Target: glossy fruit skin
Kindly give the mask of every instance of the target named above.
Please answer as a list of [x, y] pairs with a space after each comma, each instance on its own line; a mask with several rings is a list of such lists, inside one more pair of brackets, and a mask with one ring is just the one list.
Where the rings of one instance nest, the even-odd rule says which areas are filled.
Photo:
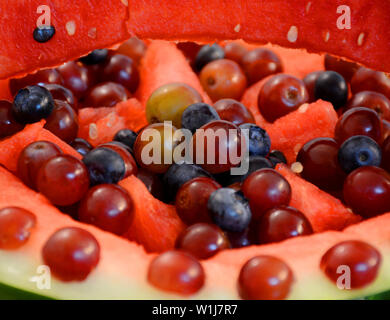
[[203, 169], [213, 174], [225, 172], [238, 165], [242, 159], [244, 151], [246, 147], [244, 137], [241, 136], [241, 131], [237, 126], [230, 122], [222, 120], [216, 120], [201, 127], [202, 130], [198, 131], [193, 135], [192, 140], [193, 161], [202, 166]]
[[352, 97], [348, 102], [346, 109], [349, 110], [356, 107], [362, 107], [369, 108], [377, 112], [378, 116], [386, 120], [390, 120], [390, 100], [384, 95], [380, 93], [372, 91], [361, 91], [352, 96]]
[[129, 57], [133, 60], [136, 65], [140, 65], [139, 64], [146, 51], [147, 47], [144, 41], [141, 40], [136, 37], [132, 37], [123, 43], [121, 45], [117, 50], [116, 52], [120, 54], [125, 55]]
[[130, 227], [134, 217], [133, 206], [133, 202], [125, 189], [117, 185], [109, 184], [102, 184], [91, 188], [82, 200], [79, 207], [78, 214], [80, 221], [90, 224], [92, 224], [106, 231], [119, 235], [123, 235]]
[[291, 197], [291, 187], [287, 180], [279, 173], [273, 169], [261, 169], [254, 172], [246, 178], [242, 186], [242, 191], [249, 202], [252, 213], [254, 219], [258, 219], [266, 212], [274, 207], [289, 204]]
[[36, 181], [38, 172], [43, 163], [50, 159], [54, 157], [63, 154], [61, 150], [58, 146], [51, 142], [45, 141], [36, 141], [26, 146], [21, 152], [18, 159], [17, 169], [17, 173], [19, 177], [25, 184], [31, 188], [36, 188]]
[[348, 97], [348, 87], [347, 83], [343, 77], [338, 73], [334, 71], [325, 71], [319, 75], [315, 82], [314, 91], [314, 95], [316, 100], [321, 99], [330, 102], [336, 110], [345, 105], [347, 101]]
[[46, 120], [44, 128], [48, 130], [54, 134], [62, 140], [69, 143], [77, 137], [79, 126], [77, 113], [74, 110], [67, 102], [59, 100], [54, 100], [55, 106], [50, 116]]
[[22, 125], [16, 121], [12, 113], [12, 104], [8, 101], [4, 100], [0, 100], [0, 139], [10, 136], [22, 130], [23, 129], [23, 125]]
[[260, 218], [258, 235], [260, 243], [270, 243], [279, 242], [289, 238], [305, 235], [309, 235], [313, 233], [312, 227], [309, 221], [303, 213], [292, 207], [284, 206], [279, 206], [268, 211]]
[[61, 100], [67, 102], [76, 112], [78, 109], [78, 103], [76, 98], [72, 92], [68, 89], [61, 85], [57, 84], [40, 83], [37, 85], [45, 87], [51, 94], [54, 100]]
[[139, 72], [137, 67], [134, 62], [130, 57], [120, 54], [113, 54], [108, 58], [106, 63], [101, 73], [100, 78], [103, 81], [109, 81], [117, 83], [122, 85], [133, 94], [137, 90], [139, 83]]
[[166, 121], [171, 121], [175, 127], [180, 128], [181, 124], [181, 119], [183, 111], [190, 105], [198, 102], [202, 102], [202, 98], [198, 92], [187, 84], [181, 83], [169, 83], [158, 88], [152, 93], [147, 102], [146, 107], [146, 116], [149, 123], [160, 123]]
[[173, 199], [175, 198], [177, 192], [182, 185], [187, 182], [195, 178], [202, 177], [213, 178], [210, 174], [199, 166], [194, 164], [184, 163], [173, 163], [169, 168], [163, 176], [163, 181], [166, 191], [167, 189], [167, 194], [168, 198]]
[[247, 201], [241, 193], [229, 188], [220, 188], [211, 194], [208, 201], [208, 206], [213, 222], [223, 230], [225, 231], [238, 232], [244, 231], [248, 226], [252, 217], [251, 210], [249, 209], [249, 205]]
[[309, 97], [309, 98], [308, 102], [311, 103], [316, 101], [314, 90], [315, 83], [320, 74], [324, 72], [322, 71], [315, 71], [306, 75], [303, 79], [303, 81], [306, 87]]
[[87, 141], [85, 139], [79, 138], [75, 138], [70, 144], [75, 150], [83, 156], [84, 156], [93, 149], [92, 145]]
[[74, 95], [78, 99], [82, 98], [87, 92], [95, 83], [95, 78], [93, 74], [92, 70], [84, 66], [80, 63], [74, 61], [70, 61], [57, 68], [64, 80], [64, 86], [70, 90], [71, 90]]
[[49, 266], [53, 275], [63, 281], [80, 281], [85, 280], [98, 263], [100, 258], [100, 248], [99, 244], [93, 235], [89, 232], [83, 229], [76, 227], [68, 227], [57, 230], [46, 242], [42, 250], [42, 256], [45, 264]]
[[129, 92], [125, 87], [120, 84], [112, 82], [104, 82], [98, 84], [92, 88], [86, 95], [84, 103], [85, 106], [90, 107], [96, 108], [103, 107], [114, 107], [117, 103], [128, 100], [132, 96]]
[[49, 91], [43, 87], [37, 86], [28, 86], [18, 92], [14, 99], [12, 106], [12, 111], [13, 115], [18, 122], [24, 124], [29, 123], [33, 123], [37, 122], [42, 119], [46, 118], [50, 115], [54, 108], [54, 101]]
[[212, 100], [216, 101], [220, 99], [229, 98], [239, 100], [247, 87], [247, 81], [245, 76], [239, 65], [235, 61], [224, 59], [220, 59], [211, 62], [204, 66], [199, 76], [203, 88]]
[[372, 139], [368, 137], [359, 135], [361, 136], [354, 136], [346, 140], [340, 147], [338, 154], [338, 161], [342, 169], [347, 173], [349, 173], [358, 168], [364, 166], [379, 166], [381, 162], [382, 153], [379, 145]]
[[336, 124], [335, 131], [335, 138], [339, 144], [343, 143], [344, 141], [353, 136], [358, 135], [362, 135], [370, 137], [376, 141], [376, 142], [380, 143], [382, 138], [381, 127], [381, 123], [380, 119], [378, 115], [374, 110], [362, 107], [358, 107], [349, 110], [344, 113], [338, 120]]
[[386, 74], [382, 72], [369, 69], [368, 68], [360, 67], [356, 72], [352, 78], [351, 83], [351, 91], [355, 94], [362, 91], [374, 91], [383, 94], [390, 99], [390, 78], [386, 76]]
[[9, 85], [12, 96], [15, 96], [18, 91], [23, 88], [28, 86], [35, 85], [39, 83], [53, 84], [62, 85], [64, 81], [60, 73], [55, 69], [43, 69], [45, 70], [40, 70], [33, 74], [30, 74], [22, 78], [14, 79], [10, 79]]
[[125, 178], [131, 175], [136, 175], [138, 170], [137, 165], [133, 157], [129, 151], [128, 152], [127, 146], [121, 143], [122, 142], [113, 141], [112, 142], [108, 142], [100, 145], [97, 147], [102, 147], [106, 148], [111, 149], [119, 154], [124, 161], [125, 165], [125, 173], [124, 178]]
[[285, 156], [282, 151], [278, 150], [274, 150], [270, 151], [267, 157], [267, 158], [273, 165], [274, 168], [278, 163], [282, 163], [287, 164], [287, 160]]
[[231, 60], [232, 60], [238, 63], [239, 64], [241, 64], [243, 57], [248, 51], [245, 47], [240, 44], [236, 42], [229, 42], [224, 46], [225, 58]]
[[303, 170], [300, 174], [304, 179], [325, 190], [339, 190], [342, 188], [343, 182], [346, 177], [338, 162], [338, 155], [339, 147], [336, 141], [331, 138], [315, 138], [303, 145], [297, 156], [297, 161], [301, 163], [303, 167]]
[[203, 287], [205, 280], [205, 274], [202, 265], [192, 256], [184, 252], [173, 250], [162, 253], [154, 258], [151, 262], [148, 269], [147, 278], [149, 283], [161, 290], [172, 292], [183, 295], [188, 295], [196, 293]]
[[121, 129], [116, 133], [114, 137], [114, 141], [117, 141], [122, 143], [133, 150], [134, 144], [138, 135], [137, 133], [129, 129]]
[[108, 148], [96, 148], [91, 151], [85, 156], [84, 155], [83, 161], [87, 168], [89, 173], [91, 186], [107, 183], [116, 183], [123, 179], [126, 170], [125, 163], [121, 156], [116, 152]]
[[225, 232], [226, 235], [232, 248], [240, 248], [248, 246], [252, 244], [251, 240], [249, 236], [249, 230], [248, 228], [242, 232]]
[[137, 177], [139, 179], [142, 181], [148, 190], [153, 196], [161, 201], [165, 201], [165, 191], [164, 186], [162, 180], [160, 176], [149, 171], [141, 167], [142, 168], [138, 168]]
[[139, 133], [134, 145], [134, 155], [138, 165], [154, 173], [165, 173], [173, 162], [173, 153], [174, 149], [180, 142], [175, 134], [176, 128], [170, 124], [156, 123], [148, 126]]
[[95, 49], [87, 55], [79, 59], [83, 64], [88, 65], [93, 65], [101, 63], [105, 61], [108, 55], [108, 50], [106, 49]]
[[217, 44], [213, 44], [211, 45], [204, 45], [198, 52], [195, 59], [194, 66], [195, 70], [199, 72], [203, 69], [204, 66], [213, 61], [221, 59], [224, 59], [225, 55], [223, 48]]
[[22, 208], [16, 207], [7, 207], [0, 210], [0, 250], [13, 250], [17, 249], [25, 244], [29, 239], [32, 231], [36, 224], [36, 216], [29, 211]]
[[322, 270], [331, 281], [337, 284], [339, 279], [343, 273], [339, 271], [339, 266], [345, 266], [349, 267], [350, 273], [350, 280], [349, 278], [350, 289], [355, 289], [362, 288], [372, 283], [376, 279], [382, 258], [380, 253], [378, 250], [368, 243], [356, 240], [351, 240], [347, 241], [341, 242], [332, 247], [323, 255], [320, 263], [320, 267]]
[[242, 57], [241, 64], [246, 75], [248, 80], [249, 84], [253, 84], [257, 82], [270, 75], [282, 72], [283, 70], [282, 64], [280, 59], [273, 51], [266, 49], [262, 48], [258, 48], [249, 51]]
[[390, 174], [384, 170], [380, 168], [369, 166], [365, 166], [357, 169], [349, 174], [344, 184], [343, 193], [346, 204], [356, 213], [361, 215], [366, 218], [370, 218], [377, 215], [390, 211]]
[[71, 205], [79, 201], [86, 193], [89, 187], [89, 178], [87, 169], [83, 163], [78, 159], [70, 155], [58, 155], [43, 163], [38, 172], [36, 182], [38, 190], [50, 200], [54, 205], [64, 206]]
[[181, 186], [176, 194], [175, 207], [180, 218], [188, 225], [200, 222], [211, 222], [211, 217], [207, 205], [210, 194], [222, 187], [215, 180], [205, 177], [198, 177], [188, 181]]
[[336, 57], [326, 54], [325, 57], [324, 61], [325, 69], [328, 70], [337, 72], [342, 75], [344, 79], [348, 82], [350, 82], [352, 78], [355, 73], [359, 68], [359, 65], [355, 63], [340, 59]]
[[208, 123], [217, 120], [221, 120], [216, 110], [211, 106], [205, 103], [200, 102], [192, 104], [185, 109], [182, 114], [181, 123], [181, 128], [190, 130], [194, 134], [197, 129]]
[[382, 167], [390, 173], [390, 137], [387, 137], [383, 143], [382, 148]]
[[196, 258], [201, 260], [210, 258], [215, 255], [219, 252], [230, 247], [228, 240], [223, 232], [216, 226], [212, 224], [202, 223], [197, 223], [190, 226], [182, 232], [179, 236], [176, 243], [176, 248], [187, 252]]
[[56, 31], [54, 26], [50, 25], [51, 26], [40, 27], [36, 27], [33, 32], [33, 36], [34, 40], [40, 43], [44, 43], [50, 40], [54, 35]]
[[258, 107], [260, 112], [268, 122], [273, 122], [279, 118], [297, 109], [309, 100], [309, 96], [303, 81], [293, 76], [282, 74], [274, 76], [265, 82], [258, 95]]
[[271, 161], [268, 159], [264, 157], [260, 156], [249, 156], [248, 162], [248, 169], [246, 173], [233, 175], [230, 174], [230, 171], [224, 172], [215, 176], [218, 181], [224, 186], [228, 186], [236, 183], [240, 183], [241, 184], [249, 175], [258, 170], [265, 168], [272, 168], [274, 167]]
[[390, 121], [388, 121], [384, 119], [381, 120], [382, 130], [382, 140], [385, 140], [389, 135], [390, 137]]
[[256, 256], [245, 263], [240, 272], [238, 283], [238, 287], [239, 293], [242, 299], [251, 300], [282, 300], [287, 298], [294, 280], [293, 272], [287, 264], [278, 258], [271, 256], [264, 256]]
[[271, 146], [271, 142], [270, 138], [268, 134], [265, 130], [258, 126], [254, 124], [250, 123], [243, 123], [240, 127], [242, 134], [246, 134], [247, 131], [249, 155], [265, 156], [269, 153]]
[[214, 107], [218, 114], [221, 120], [225, 120], [231, 122], [236, 125], [239, 126], [245, 123], [255, 123], [253, 115], [243, 104], [236, 100], [232, 99], [222, 99], [214, 102]]

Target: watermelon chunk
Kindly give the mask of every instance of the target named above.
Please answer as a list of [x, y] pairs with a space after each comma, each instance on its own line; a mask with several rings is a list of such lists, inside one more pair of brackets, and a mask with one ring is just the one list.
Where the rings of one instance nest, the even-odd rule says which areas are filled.
[[78, 136], [85, 139], [95, 146], [112, 140], [117, 131], [126, 128], [137, 131], [147, 125], [147, 122], [144, 108], [142, 107], [137, 99], [133, 98], [126, 101], [118, 103], [115, 107], [89, 108], [84, 108], [79, 110], [79, 129]]
[[10, 92], [9, 85], [9, 80], [0, 80], [0, 100], [5, 100], [12, 101], [12, 96]]
[[184, 230], [185, 226], [177, 214], [175, 207], [172, 205], [168, 205], [154, 198], [149, 192], [143, 182], [134, 176], [131, 176], [118, 183], [128, 191], [133, 200], [135, 207], [135, 214], [133, 223], [129, 230], [124, 236], [143, 245], [146, 251], [151, 252], [162, 252], [174, 248], [177, 236]]
[[[49, 1], [31, 0], [29, 1], [13, 1], [12, 5], [5, 1], [0, 1], [0, 11], [2, 18], [0, 37], [1, 46], [0, 51], [0, 79], [33, 72], [41, 68], [53, 67], [86, 54], [96, 48], [109, 47], [130, 37], [126, 27], [125, 22], [128, 17], [127, 1], [116, 0], [107, 2], [103, 4], [98, 0], [85, 1], [81, 2], [77, 0], [61, 1]], [[46, 4], [50, 9], [51, 24], [55, 27], [56, 33], [47, 43], [39, 43], [33, 39], [33, 32], [36, 27], [38, 18], [43, 14], [37, 13], [37, 8]]]
[[[317, 1], [298, 0], [287, 2], [283, 0], [251, 1], [227, 1], [222, 3], [218, 0], [198, 0], [194, 6], [192, 0], [159, 1], [156, 11], [156, 1], [152, 0], [139, 1], [133, 0], [128, 2], [130, 18], [128, 24], [130, 31], [141, 38], [212, 42], [218, 40], [242, 39], [252, 43], [264, 44], [268, 42], [290, 48], [305, 48], [310, 52], [326, 52], [364, 64], [369, 67], [383, 71], [390, 72], [390, 62], [387, 55], [390, 50], [390, 35], [386, 32], [388, 25], [390, 6], [389, 1], [379, 1], [365, 0], [344, 2], [339, 0]], [[346, 4], [350, 11], [351, 22], [352, 28], [345, 28], [342, 24], [344, 10], [338, 13], [338, 8]]]
[[299, 151], [304, 144], [312, 139], [320, 137], [334, 137], [334, 130], [338, 117], [331, 103], [320, 100], [310, 104], [305, 104], [295, 111], [290, 113], [285, 116], [278, 119], [272, 124], [264, 126], [271, 138], [271, 148], [281, 150], [285, 155], [289, 163], [294, 162]]
[[45, 121], [41, 120], [40, 122], [28, 125], [21, 131], [10, 137], [0, 141], [0, 164], [2, 165], [11, 171], [15, 172], [17, 168], [17, 160], [22, 149], [32, 142], [39, 140], [44, 140], [52, 142], [62, 149], [64, 153], [70, 154], [78, 158], [82, 158], [80, 154], [70, 146], [49, 131], [43, 128]]
[[314, 232], [320, 232], [328, 230], [340, 230], [350, 225], [360, 221], [361, 217], [353, 213], [341, 203], [341, 201], [333, 197], [300, 177], [294, 173], [284, 165], [278, 164], [276, 168], [287, 180], [290, 184], [292, 189], [292, 196], [290, 205], [301, 211], [308, 218], [312, 225]]
[[142, 60], [140, 70], [140, 85], [136, 94], [142, 105], [145, 106], [148, 99], [153, 91], [165, 84], [176, 82], [181, 82], [190, 86], [199, 92], [203, 98], [204, 102], [211, 103], [210, 99], [204, 91], [197, 76], [192, 70], [183, 53], [177, 48], [175, 44], [164, 41], [152, 41], [149, 46], [143, 59]]

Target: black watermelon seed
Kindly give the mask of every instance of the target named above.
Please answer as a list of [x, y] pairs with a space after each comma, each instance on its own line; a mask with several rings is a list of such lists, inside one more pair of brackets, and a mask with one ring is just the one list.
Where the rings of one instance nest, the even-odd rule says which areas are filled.
[[41, 43], [44, 43], [48, 41], [53, 37], [55, 33], [55, 29], [54, 26], [48, 26], [50, 27], [45, 26], [43, 27], [38, 27], [34, 30], [33, 35], [34, 40]]

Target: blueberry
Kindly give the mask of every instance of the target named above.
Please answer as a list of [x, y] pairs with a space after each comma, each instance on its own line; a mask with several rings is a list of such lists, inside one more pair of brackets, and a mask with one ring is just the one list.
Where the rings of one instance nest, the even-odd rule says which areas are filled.
[[345, 172], [349, 173], [358, 168], [362, 166], [379, 166], [381, 162], [381, 158], [382, 154], [380, 146], [371, 138], [367, 136], [360, 135], [356, 136], [353, 136], [346, 140], [341, 146], [338, 153], [338, 160], [341, 167]]
[[241, 132], [245, 133], [248, 129], [249, 148], [249, 155], [265, 156], [269, 153], [271, 145], [271, 141], [269, 135], [265, 130], [258, 126], [254, 124], [248, 123], [240, 125], [240, 129], [247, 129]]
[[236, 232], [243, 232], [248, 226], [252, 217], [248, 202], [241, 193], [229, 188], [222, 188], [213, 192], [210, 196], [208, 202], [208, 206], [213, 222], [225, 231]]
[[117, 132], [114, 137], [114, 141], [116, 141], [120, 142], [124, 144], [130, 148], [133, 149], [134, 144], [137, 137], [138, 136], [137, 133], [129, 129], [122, 129]]
[[97, 49], [95, 50], [94, 50], [86, 56], [83, 57], [79, 59], [83, 64], [88, 65], [93, 65], [98, 64], [106, 60], [108, 54], [108, 50], [106, 49]]
[[165, 186], [169, 200], [174, 199], [178, 189], [186, 182], [193, 179], [197, 177], [213, 177], [209, 173], [199, 166], [194, 164], [182, 163], [173, 163], [169, 168], [163, 176], [163, 182]]
[[125, 165], [124, 161], [118, 153], [108, 148], [101, 147], [91, 150], [85, 157], [84, 155], [83, 161], [89, 171], [91, 186], [106, 183], [116, 183], [120, 181], [124, 176], [125, 172]]
[[54, 26], [45, 26], [43, 27], [38, 27], [34, 29], [33, 33], [33, 37], [35, 41], [42, 43], [44, 43], [48, 41], [53, 37], [55, 33], [55, 29]]
[[32, 123], [37, 122], [44, 118], [47, 118], [52, 112], [54, 108], [54, 101], [50, 92], [44, 87], [35, 85], [33, 86], [28, 86], [22, 89], [16, 94], [12, 107], [12, 112], [16, 120], [21, 123]]
[[182, 128], [188, 129], [194, 134], [197, 129], [210, 122], [216, 120], [221, 120], [216, 110], [211, 106], [205, 103], [194, 103], [186, 108], [183, 112], [181, 120]]
[[212, 44], [214, 45], [205, 45], [199, 50], [195, 59], [195, 61], [194, 66], [196, 71], [200, 72], [204, 66], [210, 62], [215, 60], [222, 59], [226, 56], [225, 55], [223, 48], [217, 44]]
[[260, 169], [267, 168], [272, 168], [274, 167], [271, 161], [268, 159], [264, 157], [260, 156], [249, 156], [249, 162], [248, 171], [245, 173], [241, 175], [231, 175], [229, 171], [223, 173], [215, 176], [217, 181], [223, 186], [228, 186], [234, 183], [238, 182], [242, 182], [252, 173]]
[[282, 163], [287, 164], [287, 160], [285, 156], [282, 151], [277, 150], [273, 150], [268, 154], [267, 158], [273, 165], [274, 168], [278, 163]]
[[348, 87], [346, 82], [344, 78], [338, 73], [334, 71], [323, 71], [318, 77], [315, 82], [314, 86], [314, 90], [315, 100], [320, 99], [331, 102], [335, 109], [338, 109], [346, 104], [348, 97]]

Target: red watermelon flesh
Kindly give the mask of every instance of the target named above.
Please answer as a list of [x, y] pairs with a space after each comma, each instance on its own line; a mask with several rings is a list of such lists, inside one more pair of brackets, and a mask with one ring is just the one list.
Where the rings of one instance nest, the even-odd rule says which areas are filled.
[[[7, 1], [0, 1], [0, 11], [2, 18], [2, 23], [0, 29], [0, 39], [2, 44], [0, 50], [0, 79], [6, 78], [17, 75], [21, 76], [27, 73], [31, 73], [41, 68], [53, 67], [86, 54], [96, 48], [102, 48], [109, 47], [119, 42], [124, 41], [130, 36], [126, 28], [125, 22], [128, 18], [127, 1], [115, 0], [102, 3], [98, 0], [85, 1], [71, 0], [66, 1], [58, 0], [43, 1], [39, 0], [31, 0], [29, 1], [12, 1], [12, 5]], [[33, 39], [33, 32], [36, 27], [37, 21], [42, 14], [37, 13], [37, 8], [46, 4], [50, 9], [51, 25], [55, 27], [56, 33], [47, 43], [39, 43]]]
[[43, 128], [45, 121], [43, 120], [40, 122], [28, 125], [21, 131], [10, 137], [0, 141], [0, 164], [2, 165], [11, 171], [15, 172], [17, 168], [17, 160], [22, 149], [32, 142], [40, 140], [44, 140], [52, 142], [61, 148], [64, 153], [70, 154], [78, 158], [81, 158], [81, 155], [75, 150], [56, 136], [49, 131]]
[[155, 90], [163, 85], [170, 83], [179, 82], [187, 84], [199, 92], [203, 98], [204, 102], [211, 103], [210, 99], [204, 91], [197, 76], [192, 70], [183, 53], [177, 48], [175, 44], [165, 41], [152, 41], [149, 45], [145, 55], [141, 62], [140, 73], [140, 85], [136, 94], [142, 105], [145, 107], [146, 103], [150, 96]]
[[294, 162], [299, 151], [305, 143], [315, 138], [322, 137], [334, 137], [334, 131], [338, 118], [338, 116], [331, 103], [319, 99], [318, 101], [310, 104], [305, 104], [295, 111], [290, 113], [285, 116], [278, 119], [272, 124], [264, 126], [271, 139], [271, 148], [274, 149], [281, 150], [285, 155], [289, 163]]
[[95, 146], [112, 140], [115, 134], [120, 130], [126, 128], [137, 131], [147, 125], [147, 122], [144, 109], [137, 99], [133, 98], [126, 101], [118, 103], [115, 107], [93, 108], [84, 108], [79, 110], [79, 131], [78, 136], [85, 139]]
[[181, 219], [178, 216], [175, 207], [164, 203], [154, 198], [149, 192], [144, 184], [134, 176], [131, 176], [118, 183], [128, 191], [133, 200], [135, 207], [135, 213], [133, 224], [124, 236], [143, 245], [147, 252], [162, 252], [174, 248], [175, 242], [178, 235], [184, 230], [185, 226]]
[[279, 164], [276, 168], [287, 180], [290, 184], [292, 189], [292, 196], [290, 205], [301, 211], [308, 218], [312, 225], [314, 232], [322, 232], [328, 230], [340, 230], [350, 225], [360, 221], [361, 217], [353, 213], [341, 203], [341, 201], [333, 197], [300, 177], [294, 173], [283, 164]]
[[[388, 29], [390, 6], [389, 1], [369, 0], [352, 1], [346, 2], [341, 0], [313, 1], [302, 0], [288, 1], [283, 0], [239, 1], [199, 0], [194, 6], [192, 0], [181, 0], [159, 1], [157, 6], [155, 0], [146, 0], [142, 1], [130, 0], [129, 5], [129, 20], [128, 24], [130, 31], [141, 38], [212, 42], [219, 40], [243, 39], [248, 42], [262, 44], [271, 43], [291, 48], [305, 48], [310, 52], [326, 52], [358, 62], [382, 71], [390, 71], [390, 62], [387, 55], [390, 50], [390, 35], [383, 31]], [[347, 5], [350, 12], [351, 23], [350, 28], [342, 24], [344, 11], [338, 12], [339, 7]]]
[[4, 100], [13, 101], [12, 96], [10, 92], [9, 85], [9, 80], [0, 80], [0, 100]]

